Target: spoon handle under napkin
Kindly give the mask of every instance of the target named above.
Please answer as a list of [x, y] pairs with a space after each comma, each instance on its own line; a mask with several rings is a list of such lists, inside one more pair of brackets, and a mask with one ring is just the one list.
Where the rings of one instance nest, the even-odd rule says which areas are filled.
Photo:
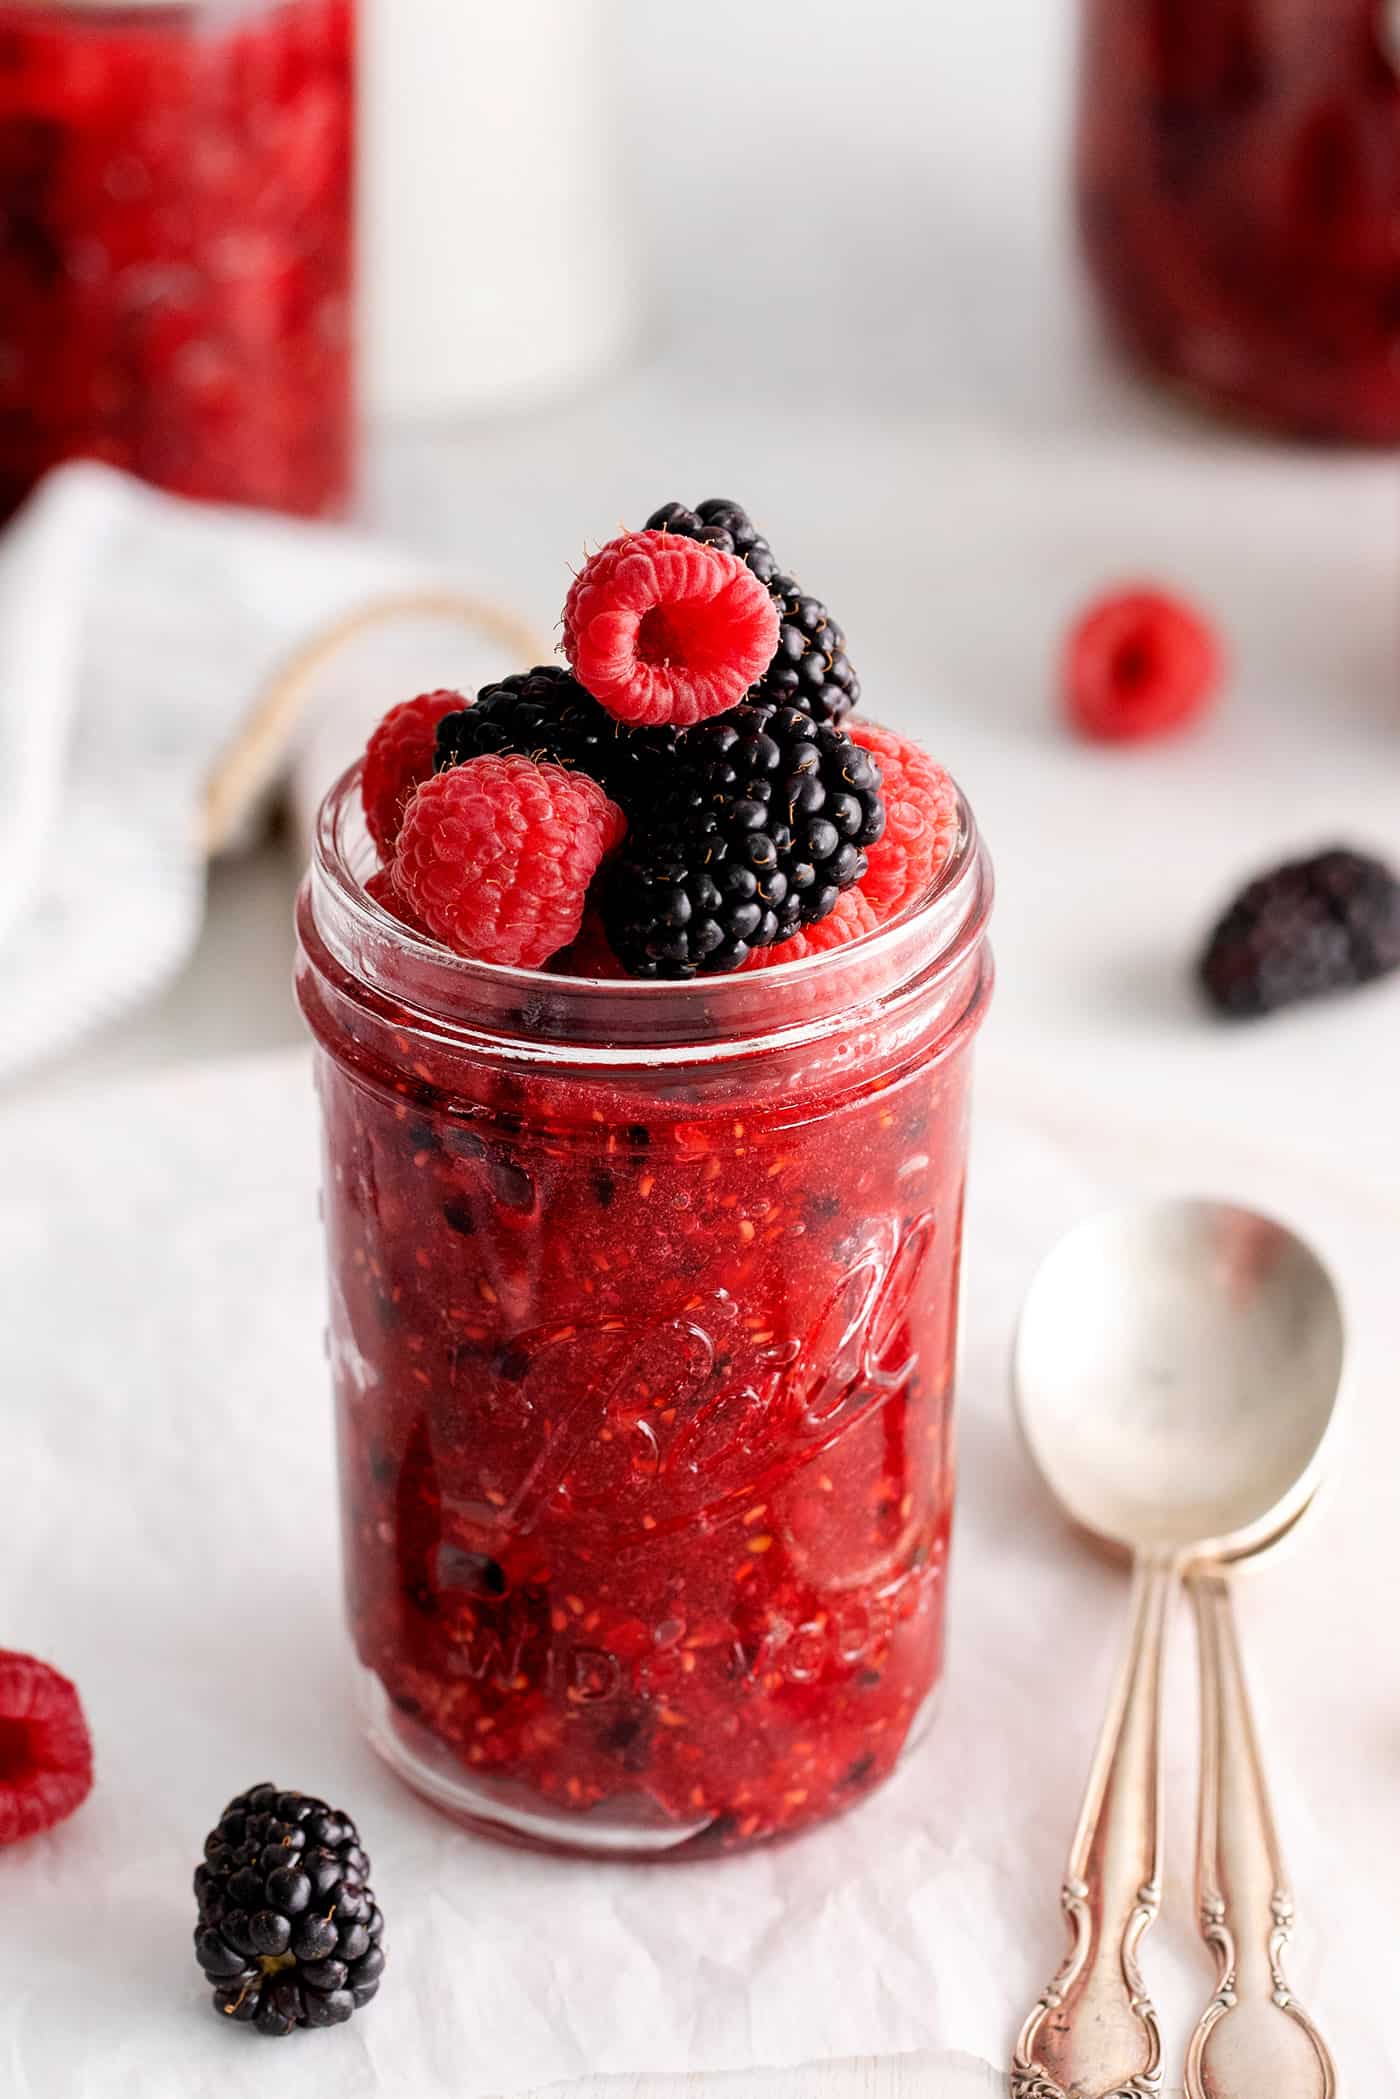
[[1202, 1738], [1198, 1884], [1201, 1929], [1219, 1964], [1218, 1987], [1191, 2041], [1186, 2074], [1187, 2099], [1335, 2099], [1337, 2073], [1328, 2049], [1288, 1986], [1282, 1963], [1295, 1915], [1278, 1842], [1238, 1642], [1228, 1577], [1221, 1569], [1201, 1567], [1188, 1577], [1198, 1628], [1201, 1680]]
[[1152, 2099], [1161, 2091], [1162, 2053], [1157, 2018], [1138, 1967], [1138, 1949], [1160, 1908], [1162, 1800], [1160, 1745], [1161, 1676], [1169, 1605], [1176, 1591], [1177, 1569], [1168, 1558], [1140, 1557], [1135, 1568], [1131, 1640], [1091, 1773], [1062, 1897], [1074, 1939], [1065, 1964], [1028, 2019], [1017, 2044], [1011, 2079], [1013, 2099]]

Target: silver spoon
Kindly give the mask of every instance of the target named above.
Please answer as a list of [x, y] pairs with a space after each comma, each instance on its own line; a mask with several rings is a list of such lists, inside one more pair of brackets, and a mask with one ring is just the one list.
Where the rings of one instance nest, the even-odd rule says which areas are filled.
[[1023, 1312], [1015, 1350], [1015, 1390], [1023, 1434], [1036, 1465], [1070, 1517], [1102, 1543], [1133, 1556], [1132, 1636], [1095, 1757], [1062, 1897], [1074, 1936], [1069, 1957], [1021, 2030], [1011, 2080], [1016, 2099], [1143, 2099], [1161, 2090], [1163, 2045], [1137, 1958], [1160, 1906], [1162, 1847], [1160, 1735], [1161, 1674], [1169, 1607], [1180, 1575], [1199, 1565], [1207, 1710], [1220, 1782], [1203, 1791], [1203, 1891], [1214, 1899], [1202, 1926], [1234, 1974], [1218, 1991], [1192, 2049], [1192, 2099], [1329, 2099], [1336, 2081], [1328, 2053], [1275, 1974], [1282, 1878], [1232, 1630], [1223, 1565], [1269, 1545], [1293, 1524], [1316, 1492], [1344, 1354], [1338, 1293], [1315, 1253], [1277, 1223], [1228, 1204], [1173, 1199], [1091, 1219], [1058, 1245], [1036, 1276]]
[[1189, 2043], [1185, 2082], [1187, 2099], [1335, 2099], [1338, 2078], [1329, 2048], [1288, 1985], [1282, 1959], [1294, 1928], [1294, 1904], [1273, 1818], [1239, 1645], [1227, 1567], [1202, 1563], [1188, 1571], [1187, 1583], [1197, 1621], [1201, 1685], [1201, 1766], [1197, 1872], [1198, 1913], [1202, 1932], [1217, 1960], [1217, 1988]]

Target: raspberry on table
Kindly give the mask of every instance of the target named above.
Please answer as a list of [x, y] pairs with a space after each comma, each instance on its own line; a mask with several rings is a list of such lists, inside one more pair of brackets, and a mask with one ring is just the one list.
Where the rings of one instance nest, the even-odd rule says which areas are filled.
[[92, 1744], [75, 1686], [50, 1666], [28, 1655], [0, 1650], [0, 1847], [46, 1831], [71, 1815], [86, 1798], [93, 1784]]
[[844, 724], [845, 733], [875, 759], [881, 775], [885, 815], [884, 834], [867, 849], [868, 866], [856, 885], [842, 894], [829, 917], [752, 956], [749, 967], [768, 967], [799, 959], [861, 938], [896, 918], [926, 895], [956, 848], [961, 826], [959, 795], [949, 775], [919, 745], [878, 724], [853, 717]]
[[1344, 848], [1333, 848], [1306, 859], [1283, 865], [1247, 884], [1214, 927], [1198, 966], [1205, 994], [1220, 1013], [1232, 1018], [1257, 1018], [1294, 1003], [1360, 986], [1400, 968], [1400, 877], [1381, 860]]
[[736, 969], [754, 948], [767, 947], [828, 916], [842, 893], [865, 874], [868, 850], [882, 834], [885, 819], [878, 763], [840, 730], [795, 709], [745, 704], [716, 720], [697, 725], [678, 739], [671, 784], [652, 809], [640, 816], [607, 879], [602, 902], [609, 940], [630, 975], [675, 978]]
[[461, 713], [469, 704], [461, 693], [440, 689], [408, 700], [389, 710], [371, 736], [365, 754], [360, 789], [367, 827], [382, 858], [391, 858], [403, 813], [411, 794], [434, 770], [439, 725], [449, 716]]
[[1157, 589], [1135, 586], [1100, 597], [1078, 617], [1065, 641], [1061, 671], [1062, 703], [1070, 724], [1085, 738], [1113, 742], [1144, 740], [1178, 730], [1197, 718], [1219, 689], [1223, 655], [1215, 630], [1203, 615], [1179, 598]]
[[689, 725], [732, 709], [769, 667], [779, 642], [779, 613], [767, 589], [733, 553], [661, 530], [622, 534], [592, 557], [575, 580], [564, 607], [564, 652], [579, 682], [613, 715], [627, 723]]
[[521, 756], [482, 756], [431, 777], [416, 789], [403, 819], [393, 866], [394, 885], [409, 907], [434, 936], [464, 956], [513, 966], [538, 968], [575, 939], [582, 924], [589, 886], [606, 855], [620, 842], [627, 824], [621, 811], [591, 778]]
[[353, 1820], [315, 1798], [262, 1783], [231, 1801], [204, 1844], [204, 1857], [193, 1878], [199, 1913], [194, 1935], [196, 1960], [213, 1988], [213, 2006], [220, 2015], [278, 2038], [298, 2028], [323, 2028], [343, 2023], [376, 1996], [384, 1968], [383, 1918], [369, 1884], [370, 1867]]
[[779, 641], [768, 667], [748, 696], [753, 702], [797, 706], [818, 719], [839, 723], [860, 700], [860, 682], [846, 655], [846, 635], [825, 606], [790, 575], [780, 573], [770, 545], [740, 505], [718, 497], [703, 502], [693, 511], [676, 501], [661, 506], [647, 521], [648, 529], [669, 532], [734, 553], [768, 589], [779, 609]]

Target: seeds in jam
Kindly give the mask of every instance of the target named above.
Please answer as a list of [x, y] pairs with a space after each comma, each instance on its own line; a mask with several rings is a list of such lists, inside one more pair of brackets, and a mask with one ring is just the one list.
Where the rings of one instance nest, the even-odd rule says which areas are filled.
[[578, 1842], [620, 1826], [667, 1833], [694, 1850], [728, 1848], [799, 1829], [851, 1803], [888, 1775], [939, 1673], [953, 1477], [949, 1422], [965, 1117], [965, 1059], [915, 1069], [822, 1115], [813, 1099], [660, 1105], [639, 1126], [598, 1087], [555, 1077], [503, 1080], [487, 1102], [415, 1082], [411, 1111], [393, 1077], [331, 1031], [312, 993], [307, 1011], [322, 1034], [336, 1371], [351, 1613], [359, 1655], [415, 1756], [454, 1767], [482, 1812], [576, 1817]]

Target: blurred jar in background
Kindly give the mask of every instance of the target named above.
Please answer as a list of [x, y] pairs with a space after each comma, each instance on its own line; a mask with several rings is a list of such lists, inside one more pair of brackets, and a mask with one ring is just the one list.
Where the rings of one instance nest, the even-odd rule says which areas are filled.
[[0, 0], [0, 511], [8, 512], [48, 467], [72, 455], [103, 459], [183, 494], [312, 514], [336, 513], [349, 496], [353, 442], [352, 340], [353, 0]]
[[1227, 407], [1310, 438], [1383, 444], [1400, 442], [1400, 0], [1085, 0], [1076, 177], [1083, 244], [1115, 332], [1148, 365]]

